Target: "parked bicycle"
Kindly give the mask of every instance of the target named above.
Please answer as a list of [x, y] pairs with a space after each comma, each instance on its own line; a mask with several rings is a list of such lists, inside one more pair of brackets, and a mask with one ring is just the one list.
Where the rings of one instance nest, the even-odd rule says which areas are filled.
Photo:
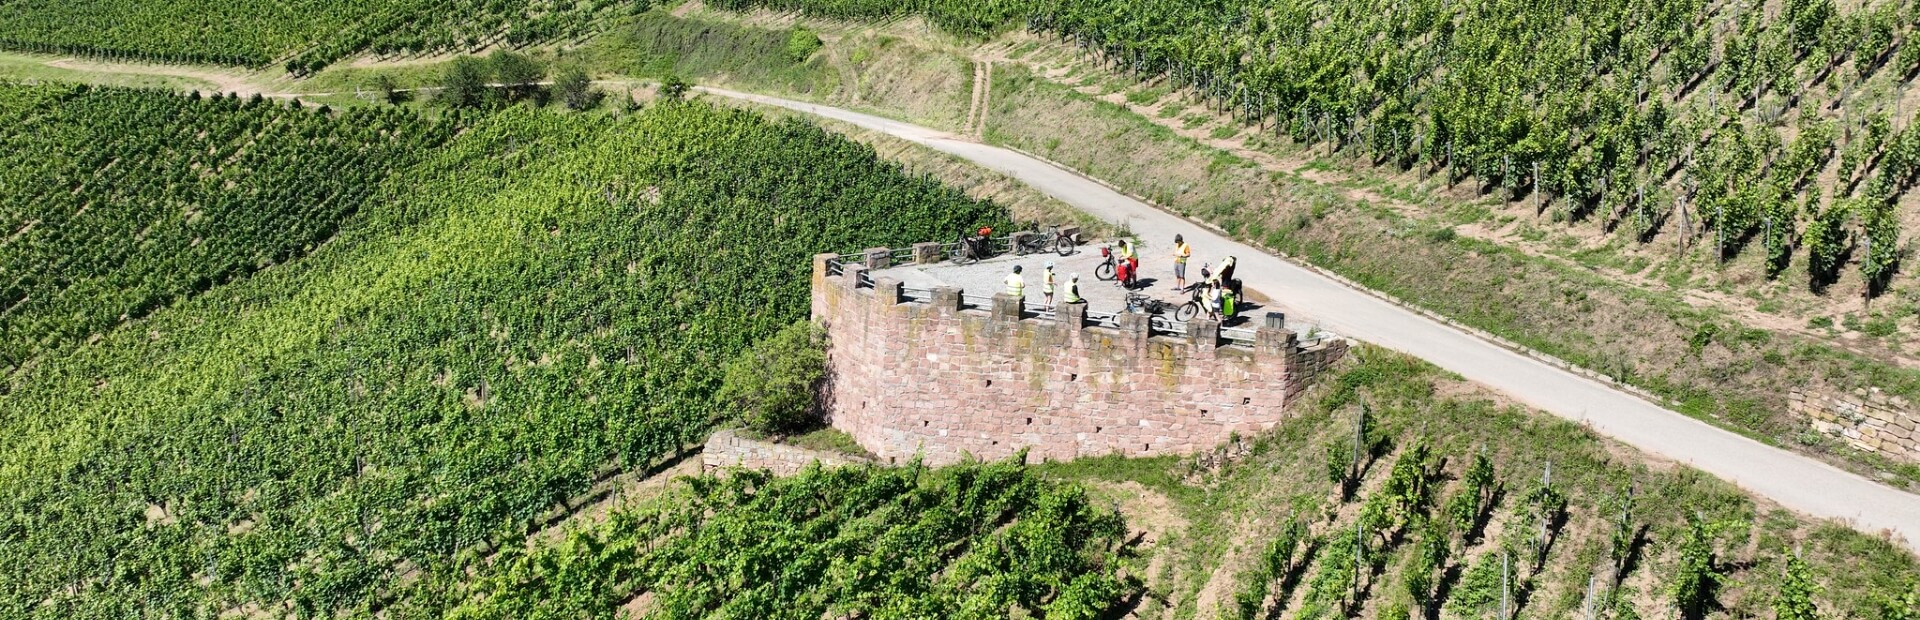
[[974, 263], [989, 257], [991, 253], [990, 246], [990, 238], [983, 235], [967, 235], [963, 233], [949, 253], [949, 260], [955, 264], [962, 265]]
[[1166, 302], [1141, 293], [1128, 292], [1126, 296], [1126, 307], [1128, 312], [1142, 312], [1156, 315], [1164, 313], [1172, 305]]
[[1131, 289], [1135, 286], [1137, 275], [1129, 265], [1119, 260], [1111, 246], [1101, 246], [1101, 253], [1104, 261], [1094, 269], [1094, 275], [1099, 279], [1105, 281], [1119, 280], [1119, 284], [1125, 288]]
[[1210, 305], [1210, 301], [1206, 296], [1204, 283], [1194, 283], [1185, 289], [1189, 294], [1189, 300], [1179, 306], [1175, 313], [1175, 318], [1180, 321], [1189, 321], [1198, 315]]
[[1061, 256], [1071, 255], [1076, 250], [1076, 245], [1071, 236], [1060, 234], [1058, 225], [1049, 225], [1044, 231], [1026, 236], [1019, 249], [1019, 254], [1032, 254], [1051, 251]]

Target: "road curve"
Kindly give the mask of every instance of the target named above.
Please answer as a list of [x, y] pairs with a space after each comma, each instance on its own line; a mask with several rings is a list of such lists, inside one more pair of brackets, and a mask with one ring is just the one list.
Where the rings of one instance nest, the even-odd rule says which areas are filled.
[[1249, 287], [1305, 310], [1337, 333], [1416, 356], [1526, 404], [1589, 426], [1597, 432], [1647, 452], [1690, 465], [1804, 514], [1839, 520], [1869, 533], [1887, 530], [1911, 550], [1920, 550], [1920, 498], [1812, 459], [1759, 442], [1684, 415], [1602, 383], [1502, 347], [1252, 247], [1120, 193], [1076, 173], [1014, 151], [969, 141], [942, 131], [833, 107], [716, 88], [698, 89], [712, 95], [794, 110], [878, 131], [947, 153], [1015, 178], [1051, 196], [1102, 219], [1166, 237], [1178, 233], [1206, 252], [1236, 255], [1240, 263], [1237, 273]]

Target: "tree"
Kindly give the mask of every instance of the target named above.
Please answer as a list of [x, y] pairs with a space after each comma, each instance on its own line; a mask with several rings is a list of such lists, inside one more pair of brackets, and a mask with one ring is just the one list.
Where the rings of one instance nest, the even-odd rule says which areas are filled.
[[389, 104], [396, 105], [406, 102], [409, 98], [407, 92], [400, 89], [391, 76], [382, 73], [374, 80], [374, 88], [379, 94], [381, 100]]
[[553, 88], [554, 92], [568, 109], [577, 110], [590, 109], [599, 106], [605, 94], [593, 88], [589, 75], [578, 66], [570, 66], [560, 70], [555, 77]]
[[818, 386], [826, 374], [825, 334], [810, 322], [799, 321], [762, 340], [743, 352], [726, 367], [718, 400], [735, 408], [738, 416], [751, 429], [766, 433], [785, 433], [804, 429], [817, 421], [815, 401]]
[[691, 85], [678, 75], [671, 74], [663, 78], [659, 90], [659, 95], [663, 98], [673, 100], [681, 100], [690, 89]]
[[543, 99], [545, 92], [540, 85], [547, 75], [545, 66], [525, 54], [498, 49], [488, 57], [487, 63], [491, 66], [494, 77], [504, 88], [510, 102], [532, 98]]
[[443, 76], [439, 100], [451, 107], [458, 108], [482, 107], [488, 99], [487, 83], [490, 76], [487, 63], [477, 58], [463, 56], [453, 60]]

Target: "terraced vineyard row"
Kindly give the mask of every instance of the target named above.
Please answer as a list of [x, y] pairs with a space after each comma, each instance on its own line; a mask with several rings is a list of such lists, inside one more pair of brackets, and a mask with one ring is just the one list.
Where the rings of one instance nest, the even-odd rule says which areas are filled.
[[803, 618], [834, 617], [999, 618], [1020, 613], [1060, 620], [1089, 620], [1101, 616], [1138, 588], [1118, 574], [1126, 529], [1115, 513], [1095, 507], [1079, 488], [1043, 482], [1016, 463], [960, 465], [931, 471], [918, 467], [807, 470], [792, 478], [773, 479], [760, 471], [682, 481], [670, 494], [615, 511], [603, 525], [571, 533], [562, 543], [509, 551], [425, 578], [405, 589], [395, 611], [407, 617], [516, 618], [547, 617], [608, 617], [636, 595], [648, 597], [641, 608], [649, 617], [694, 619], [714, 617]]
[[649, 0], [618, 2], [611, 0], [422, 0], [333, 2], [241, 0], [233, 2], [193, 1], [156, 3], [133, 0], [8, 0], [0, 3], [0, 48], [140, 61], [201, 63], [262, 67], [282, 62], [292, 73], [312, 72], [348, 55], [364, 51], [386, 54], [462, 50], [493, 42], [522, 43], [583, 35], [594, 20], [617, 12], [642, 11], [652, 6]]
[[[711, 421], [730, 414], [713, 401], [724, 361], [748, 344], [806, 315], [808, 257], [822, 248], [898, 245], [984, 224], [1005, 226], [1003, 211], [927, 180], [907, 178], [868, 149], [809, 126], [693, 104], [668, 104], [620, 118], [513, 109], [478, 120], [448, 144], [379, 186], [363, 213], [312, 255], [157, 311], [134, 328], [109, 331], [97, 344], [50, 354], [12, 375], [0, 405], [0, 528], [0, 617], [195, 616], [258, 608], [327, 614], [373, 609], [407, 569], [435, 570], [477, 543], [515, 539], [556, 502], [583, 492], [605, 467], [644, 464], [704, 435]], [[196, 119], [205, 131], [253, 117], [245, 107]], [[115, 129], [133, 135], [174, 131], [165, 124], [126, 123]], [[114, 100], [116, 93], [82, 93], [62, 106]]]
[[308, 253], [363, 208], [383, 179], [449, 139], [458, 126], [454, 121], [425, 119], [399, 109], [358, 108], [336, 113], [230, 98], [199, 100], [151, 91], [2, 85], [0, 112], [0, 218], [0, 366], [8, 370], [45, 351], [94, 334], [212, 286]]
[[871, 18], [918, 12], [951, 31], [977, 36], [1019, 25], [1073, 42], [1114, 69], [1191, 88], [1253, 127], [1366, 156], [1375, 163], [1443, 171], [1449, 180], [1471, 178], [1515, 196], [1540, 195], [1540, 204], [1574, 219], [1595, 218], [1644, 242], [1661, 235], [1694, 234], [1727, 257], [1758, 241], [1777, 275], [1802, 251], [1815, 287], [1833, 280], [1847, 253], [1858, 248], [1862, 273], [1877, 289], [1896, 271], [1902, 242], [1900, 200], [1920, 177], [1920, 131], [1897, 102], [1920, 63], [1920, 5], [1892, 0], [1844, 12], [1831, 0], [1792, 0], [1775, 9], [1754, 0], [1605, 0], [1594, 2], [1395, 0], [1356, 3], [1319, 0], [1266, 0], [1252, 4], [1214, 0], [923, 0], [906, 4], [854, 0], [716, 0], [719, 8], [792, 10], [836, 18]]

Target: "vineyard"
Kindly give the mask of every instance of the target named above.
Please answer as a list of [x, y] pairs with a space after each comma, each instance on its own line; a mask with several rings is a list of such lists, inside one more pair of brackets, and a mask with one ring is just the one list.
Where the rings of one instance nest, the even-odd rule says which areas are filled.
[[[1147, 552], [1155, 565], [1179, 567], [1148, 582], [1150, 602], [1136, 613], [1143, 618], [1315, 619], [1320, 618], [1598, 618], [1912, 618], [1920, 608], [1920, 565], [1902, 546], [1831, 523], [1814, 523], [1754, 499], [1724, 483], [1680, 466], [1650, 462], [1632, 450], [1611, 446], [1578, 426], [1493, 402], [1416, 359], [1364, 346], [1348, 364], [1301, 403], [1295, 417], [1263, 436], [1178, 462], [1069, 463], [1040, 469], [1042, 473], [1082, 481], [1125, 480], [1120, 502], [1151, 491], [1178, 505], [1188, 526], [1157, 535], [1173, 544]], [[1814, 610], [1818, 615], [1793, 615], [1783, 610]]]
[[595, 21], [612, 14], [643, 11], [652, 4], [646, 0], [516, 0], [505, 2], [474, 0], [403, 0], [395, 2], [279, 2], [260, 0], [151, 3], [134, 0], [6, 0], [0, 3], [0, 48], [148, 62], [200, 63], [260, 67], [283, 63], [292, 74], [310, 73], [354, 53], [413, 54], [470, 49], [494, 43], [519, 44], [580, 36], [588, 32]]
[[1063, 620], [1097, 619], [1138, 587], [1118, 574], [1125, 528], [1117, 514], [1093, 506], [1080, 488], [1043, 482], [1017, 464], [962, 465], [929, 471], [915, 465], [897, 468], [810, 469], [792, 478], [772, 479], [759, 472], [681, 481], [671, 494], [616, 510], [603, 525], [570, 533], [564, 541], [456, 567], [409, 585], [395, 611], [406, 617], [454, 617], [459, 618], [608, 617], [635, 596], [646, 597], [641, 610], [653, 618], [819, 618], [824, 617], [1003, 618], [1012, 613]]
[[[984, 224], [1006, 226], [1001, 210], [924, 179], [908, 178], [865, 148], [806, 125], [692, 104], [669, 104], [622, 116], [566, 115], [520, 108], [462, 121], [462, 133], [379, 185], [333, 239], [304, 257], [178, 301], [85, 346], [49, 352], [12, 374], [0, 404], [0, 518], [0, 617], [205, 617], [225, 611], [284, 608], [304, 615], [369, 611], [387, 606], [402, 574], [432, 574], [477, 545], [517, 539], [556, 503], [583, 492], [609, 468], [638, 468], [699, 438], [723, 412], [712, 403], [722, 367], [735, 351], [806, 314], [807, 257], [820, 249], [902, 244]], [[77, 91], [60, 96], [9, 93], [0, 103], [6, 114], [50, 106], [105, 109], [141, 96]], [[212, 116], [214, 127], [293, 113], [257, 110]], [[124, 139], [175, 131], [168, 123], [115, 125]]]
[[177, 299], [311, 251], [360, 210], [384, 178], [450, 138], [456, 126], [452, 121], [427, 120], [397, 109], [355, 108], [337, 114], [234, 98], [192, 99], [150, 91], [0, 85], [0, 164], [0, 228], [8, 231], [0, 256], [0, 368], [11, 369], [46, 350], [142, 316]]
[[1909, 250], [1897, 207], [1920, 175], [1920, 132], [1901, 100], [1920, 63], [1920, 5], [1896, 0], [1843, 9], [1830, 0], [1793, 0], [1775, 6], [1749, 1], [1458, 2], [1418, 0], [1335, 3], [1313, 0], [1268, 0], [1254, 4], [1198, 0], [1031, 0], [886, 2], [807, 0], [715, 0], [713, 6], [735, 10], [763, 8], [837, 18], [876, 18], [915, 12], [954, 33], [981, 38], [1020, 25], [1070, 42], [1114, 71], [1167, 81], [1202, 96], [1249, 127], [1382, 165], [1421, 170], [1531, 204], [1564, 219], [1599, 221], [1608, 231], [1646, 243], [1664, 235], [1683, 239], [1725, 259], [1753, 248], [1764, 256], [1773, 277], [1801, 264], [1812, 287], [1820, 289], [1853, 264], [1872, 290], [1883, 290]]

